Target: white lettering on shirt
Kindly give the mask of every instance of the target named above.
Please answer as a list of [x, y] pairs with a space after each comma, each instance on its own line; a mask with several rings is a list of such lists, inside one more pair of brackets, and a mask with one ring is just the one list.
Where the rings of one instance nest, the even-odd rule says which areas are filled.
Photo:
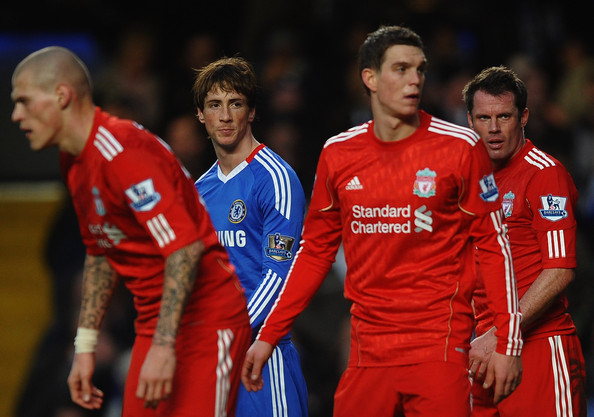
[[[387, 204], [385, 206], [377, 207], [367, 207], [360, 205], [354, 205], [352, 208], [352, 215], [353, 219], [350, 224], [351, 232], [355, 234], [398, 234], [402, 233], [407, 234], [412, 232], [411, 206], [409, 205], [398, 207]], [[433, 223], [432, 214], [425, 205], [414, 210], [415, 224], [414, 232], [419, 233], [424, 231], [429, 232], [433, 232], [432, 221]]]
[[227, 247], [246, 247], [246, 234], [244, 230], [222, 230], [217, 232], [218, 238], [222, 246]]
[[358, 218], [387, 218], [410, 217], [411, 209], [410, 205], [403, 207], [395, 207], [388, 205], [381, 207], [367, 207], [359, 205], [354, 205], [352, 209], [353, 217]]

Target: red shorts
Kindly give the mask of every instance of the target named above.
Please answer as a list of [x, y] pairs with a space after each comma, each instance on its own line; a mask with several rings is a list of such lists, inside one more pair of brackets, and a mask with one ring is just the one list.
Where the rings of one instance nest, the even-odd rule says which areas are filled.
[[152, 337], [144, 336], [137, 336], [134, 345], [124, 395], [122, 417], [158, 417], [162, 416], [193, 417], [234, 416], [241, 370], [243, 360], [251, 339], [251, 329], [249, 325], [228, 329], [221, 329], [189, 326], [180, 331], [177, 342], [177, 360], [171, 396], [165, 401], [160, 402], [156, 410], [144, 407], [144, 400], [136, 397], [137, 382], [144, 359], [151, 345]]
[[522, 351], [523, 374], [521, 383], [512, 395], [502, 401], [495, 407], [492, 402], [493, 396], [493, 389], [484, 390], [479, 382], [475, 382], [472, 387], [473, 407], [472, 417], [506, 417], [527, 416], [550, 417], [586, 417], [587, 408], [585, 364], [579, 340], [577, 335], [563, 335], [525, 341]]
[[334, 417], [370, 416], [377, 417], [397, 417], [401, 416], [412, 417], [470, 417], [470, 382], [467, 367], [451, 362], [431, 362], [413, 365], [382, 367], [349, 367], [342, 376], [334, 397]]

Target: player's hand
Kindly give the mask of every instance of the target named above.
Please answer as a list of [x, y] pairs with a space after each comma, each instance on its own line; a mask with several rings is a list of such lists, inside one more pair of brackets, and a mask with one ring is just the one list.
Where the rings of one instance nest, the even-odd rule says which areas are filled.
[[153, 344], [148, 351], [140, 372], [136, 394], [137, 397], [145, 401], [145, 407], [150, 407], [156, 409], [160, 401], [166, 400], [171, 393], [172, 389], [172, 384], [176, 363], [176, 355], [174, 347], [157, 345]]
[[511, 394], [517, 388], [521, 381], [522, 373], [522, 364], [520, 356], [513, 356], [505, 355], [493, 352], [487, 368], [485, 380], [483, 384], [483, 388], [488, 389], [495, 383], [493, 404], [497, 404]]
[[474, 339], [471, 343], [471, 348], [469, 354], [469, 372], [471, 377], [477, 381], [483, 381], [488, 364], [492, 354], [495, 351], [497, 343], [497, 339], [495, 335], [495, 327], [493, 327], [482, 335]]
[[72, 400], [75, 403], [86, 409], [99, 409], [103, 402], [103, 392], [93, 385], [91, 381], [95, 366], [95, 353], [79, 353], [74, 355], [73, 363], [67, 382]]
[[248, 350], [246, 354], [241, 374], [241, 379], [244, 386], [248, 392], [261, 390], [263, 386], [262, 369], [271, 356], [274, 349], [274, 346], [264, 341], [256, 340]]

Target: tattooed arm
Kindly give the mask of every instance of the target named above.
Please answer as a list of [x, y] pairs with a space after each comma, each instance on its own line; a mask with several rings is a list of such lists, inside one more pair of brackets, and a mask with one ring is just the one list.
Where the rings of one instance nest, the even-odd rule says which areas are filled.
[[[95, 332], [99, 330], [107, 309], [113, 296], [118, 280], [117, 275], [104, 256], [86, 255], [83, 272], [82, 296], [78, 327], [88, 331]], [[100, 409], [103, 399], [103, 394], [91, 381], [95, 366], [94, 344], [91, 344], [91, 349], [82, 349], [85, 351], [75, 353], [71, 370], [68, 379], [68, 384], [73, 402], [87, 409]]]
[[78, 327], [100, 330], [99, 329], [112, 298], [118, 282], [118, 276], [104, 256], [95, 256], [87, 255], [85, 260], [83, 274], [81, 307], [79, 317]]
[[204, 246], [201, 241], [197, 241], [169, 255], [166, 260], [162, 299], [159, 317], [151, 347], [148, 352], [140, 372], [136, 395], [140, 398], [144, 398], [146, 407], [156, 408], [159, 402], [166, 399], [171, 392], [174, 372], [176, 364], [175, 347], [176, 337], [187, 300], [193, 288], [198, 264], [204, 250]]

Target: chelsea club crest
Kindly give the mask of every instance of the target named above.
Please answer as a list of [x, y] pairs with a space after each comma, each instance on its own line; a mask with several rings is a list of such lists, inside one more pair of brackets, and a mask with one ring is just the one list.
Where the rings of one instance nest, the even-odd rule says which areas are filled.
[[229, 212], [228, 218], [230, 222], [236, 224], [241, 222], [245, 217], [247, 212], [245, 203], [239, 199], [234, 201], [231, 205]]

